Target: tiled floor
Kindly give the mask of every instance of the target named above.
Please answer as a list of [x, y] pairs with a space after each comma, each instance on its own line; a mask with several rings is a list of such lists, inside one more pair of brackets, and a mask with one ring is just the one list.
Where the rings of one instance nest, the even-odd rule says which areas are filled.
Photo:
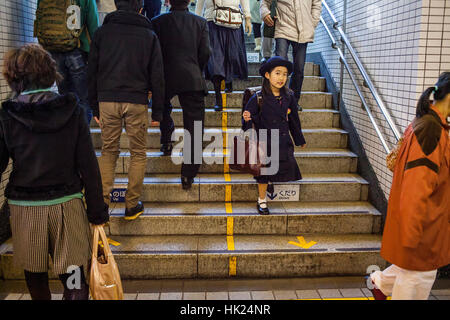
[[[280, 300], [303, 299], [368, 299], [373, 297], [367, 288], [363, 277], [331, 277], [329, 278], [304, 278], [282, 279], [268, 279], [196, 280], [142, 280], [124, 281], [123, 284], [126, 300]], [[0, 300], [29, 300], [30, 298], [24, 281], [0, 281]], [[429, 299], [434, 300], [450, 300], [450, 279], [439, 279], [435, 283]], [[62, 299], [62, 287], [58, 281], [50, 281], [53, 299], [58, 300]]]

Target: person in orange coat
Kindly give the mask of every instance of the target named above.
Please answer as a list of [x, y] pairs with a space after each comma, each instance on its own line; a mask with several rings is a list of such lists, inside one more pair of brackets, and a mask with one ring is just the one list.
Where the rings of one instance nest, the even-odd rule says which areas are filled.
[[[436, 85], [427, 89], [422, 95], [417, 106], [416, 117], [404, 132], [404, 140], [400, 148], [396, 162], [392, 186], [389, 199], [387, 215], [382, 241], [381, 256], [392, 265], [383, 271], [376, 271], [370, 275], [374, 287], [372, 291], [376, 299], [384, 299], [391, 294], [393, 299], [410, 300], [424, 300], [428, 298], [437, 274], [437, 269], [450, 263], [450, 143], [447, 119], [450, 115], [450, 71], [441, 75]], [[434, 94], [434, 103], [430, 103], [431, 92]]]

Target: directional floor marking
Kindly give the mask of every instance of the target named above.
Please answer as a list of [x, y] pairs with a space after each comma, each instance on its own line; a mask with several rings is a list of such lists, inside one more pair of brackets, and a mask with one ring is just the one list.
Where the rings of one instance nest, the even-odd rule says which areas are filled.
[[298, 242], [291, 241], [287, 242], [292, 245], [294, 245], [300, 247], [304, 249], [308, 249], [318, 243], [314, 241], [311, 241], [308, 243], [307, 244], [303, 236], [297, 236]]

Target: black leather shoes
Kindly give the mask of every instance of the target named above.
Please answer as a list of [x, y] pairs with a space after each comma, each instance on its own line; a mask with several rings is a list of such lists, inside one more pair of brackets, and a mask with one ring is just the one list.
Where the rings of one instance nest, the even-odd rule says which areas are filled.
[[170, 143], [166, 144], [163, 144], [160, 149], [161, 153], [162, 151], [164, 156], [168, 156], [171, 155], [173, 147], [174, 146]]
[[193, 178], [186, 177], [182, 176], [181, 179], [182, 186], [183, 190], [189, 190], [191, 187], [194, 180]]
[[257, 200], [257, 209], [259, 214], [262, 215], [269, 215], [269, 210], [267, 206], [267, 202], [265, 201], [261, 202], [261, 204], [266, 204], [266, 207], [265, 208], [261, 208], [260, 204]]
[[130, 209], [126, 208], [125, 211], [125, 220], [133, 220], [139, 217], [144, 211], [144, 207], [141, 201], [139, 201], [136, 207]]

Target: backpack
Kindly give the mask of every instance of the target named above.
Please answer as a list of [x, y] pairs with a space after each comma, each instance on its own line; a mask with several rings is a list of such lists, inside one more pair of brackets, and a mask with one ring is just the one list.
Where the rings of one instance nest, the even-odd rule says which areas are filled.
[[79, 38], [83, 30], [81, 18], [81, 9], [77, 0], [65, 0], [61, 1], [51, 0], [41, 0], [36, 11], [36, 19], [34, 23], [34, 36], [38, 38], [38, 42], [48, 51], [61, 52], [66, 52], [71, 51], [79, 47]]
[[262, 102], [262, 90], [261, 92], [262, 87], [251, 87], [249, 88], [248, 88], [244, 91], [242, 107], [242, 113], [243, 113], [248, 102], [251, 98], [252, 96], [256, 94], [257, 95], [257, 99], [259, 110], [259, 112], [261, 112]]

